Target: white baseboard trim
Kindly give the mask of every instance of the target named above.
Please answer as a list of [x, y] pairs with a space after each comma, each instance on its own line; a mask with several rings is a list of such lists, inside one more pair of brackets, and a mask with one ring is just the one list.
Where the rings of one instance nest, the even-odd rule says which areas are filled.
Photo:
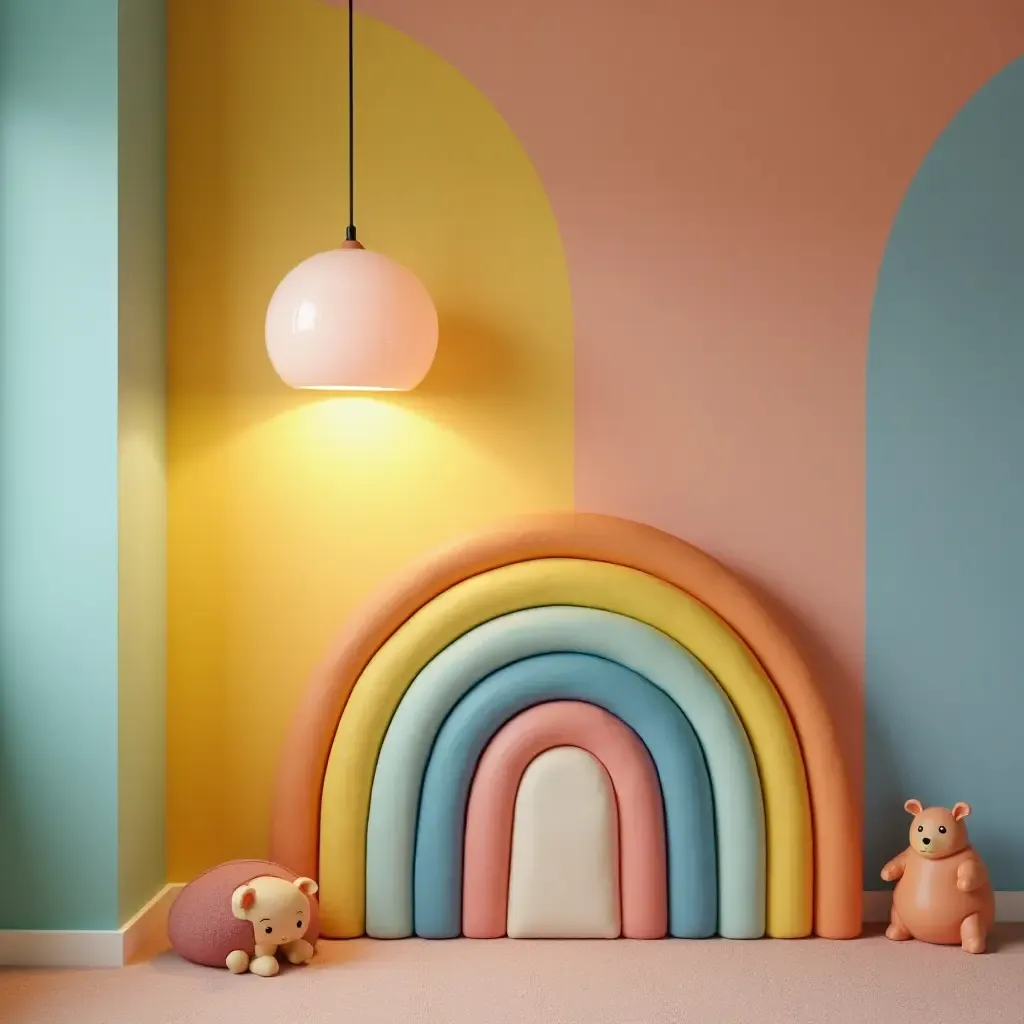
[[0, 967], [43, 968], [112, 968], [121, 967], [161, 951], [167, 946], [166, 926], [169, 909], [183, 886], [179, 884], [168, 884], [158, 893], [133, 917], [117, 930], [65, 931], [0, 930]]
[[[997, 891], [995, 895], [996, 899], [996, 918], [999, 923], [1024, 923], [1024, 891]], [[865, 891], [863, 895], [863, 918], [866, 923], [888, 922], [892, 899], [891, 889], [886, 891]]]
[[[45, 968], [118, 968], [151, 956], [167, 948], [166, 926], [168, 913], [183, 884], [173, 883], [167, 885], [129, 921], [119, 929], [106, 931], [0, 931], [0, 967]], [[1024, 923], [1024, 891], [1001, 891], [996, 893], [996, 920], [1005, 923]], [[866, 891], [863, 895], [863, 916], [866, 923], [888, 922], [892, 891]]]

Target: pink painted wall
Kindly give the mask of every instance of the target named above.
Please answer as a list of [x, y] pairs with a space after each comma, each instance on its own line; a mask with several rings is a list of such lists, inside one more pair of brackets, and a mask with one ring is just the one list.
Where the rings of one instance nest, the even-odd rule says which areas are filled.
[[609, 0], [430, 0], [366, 0], [361, 9], [410, 34], [457, 66], [495, 102], [531, 154], [558, 216], [570, 268], [576, 323], [577, 506], [647, 521], [695, 542], [748, 575], [789, 619], [815, 664], [839, 721], [854, 777], [861, 775], [863, 741], [865, 360], [873, 291], [886, 239], [904, 191], [935, 138], [972, 93], [1024, 50], [1024, 4], [1019, 0]]

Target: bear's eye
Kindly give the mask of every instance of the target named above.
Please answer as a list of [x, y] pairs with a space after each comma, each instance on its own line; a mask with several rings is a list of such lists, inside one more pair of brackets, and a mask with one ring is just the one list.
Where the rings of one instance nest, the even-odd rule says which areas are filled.
[[939, 827], [938, 831], [943, 834], [945, 834], [947, 830], [945, 826], [939, 826]]
[[265, 928], [265, 933], [269, 935], [270, 934], [272, 934], [273, 929], [270, 925]]
[[296, 927], [300, 929], [302, 928], [302, 923], [301, 919], [296, 921]]
[[919, 825], [917, 829], [918, 832], [923, 832], [923, 825]]

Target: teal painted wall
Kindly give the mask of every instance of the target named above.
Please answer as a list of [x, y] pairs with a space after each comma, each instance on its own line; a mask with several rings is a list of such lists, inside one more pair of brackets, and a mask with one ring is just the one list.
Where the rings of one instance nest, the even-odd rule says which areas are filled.
[[[125, 915], [119, 899], [119, 586], [119, 326], [132, 320], [118, 290], [122, 282], [119, 154], [119, 5], [115, 0], [0, 0], [0, 929], [114, 929]], [[141, 277], [153, 274], [151, 258]]]
[[166, 507], [165, 428], [166, 411], [165, 208], [165, 55], [166, 21], [163, 0], [121, 0], [119, 27], [119, 432], [118, 457], [119, 551], [119, 789], [118, 812], [119, 852], [119, 918], [126, 921], [162, 887], [166, 879], [165, 808], [166, 718]]
[[0, 687], [0, 928], [100, 928], [117, 926], [117, 480], [118, 295], [117, 0], [0, 0]]
[[907, 796], [948, 806], [961, 799], [973, 805], [969, 832], [988, 862], [996, 889], [1024, 889], [1024, 804], [1022, 800], [1024, 693], [1018, 651], [1024, 622], [1024, 117], [1024, 63], [1021, 58], [979, 92], [942, 135], [914, 179], [893, 227], [879, 279], [870, 342], [868, 377], [866, 772], [866, 885], [883, 888], [876, 871], [904, 842], [909, 822], [901, 807]]

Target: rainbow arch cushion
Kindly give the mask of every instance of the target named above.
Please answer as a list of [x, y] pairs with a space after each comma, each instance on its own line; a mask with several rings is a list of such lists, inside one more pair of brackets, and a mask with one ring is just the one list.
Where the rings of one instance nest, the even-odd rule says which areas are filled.
[[[588, 703], [548, 702], [519, 714], [499, 731], [478, 764], [466, 817], [463, 925], [467, 937], [489, 938], [538, 932], [544, 937], [623, 935], [630, 938], [661, 938], [668, 932], [668, 899], [664, 811], [657, 768], [639, 737], [614, 716]], [[566, 827], [583, 842], [567, 844], [562, 840]], [[588, 869], [598, 877], [587, 878]]]
[[765, 928], [765, 829], [761, 790], [751, 746], [731, 702], [717, 683], [688, 651], [663, 633], [636, 620], [599, 610], [564, 606], [527, 609], [494, 619], [464, 634], [416, 676], [392, 718], [377, 760], [372, 789], [366, 848], [366, 931], [373, 937], [394, 938], [412, 936], [412, 890], [415, 838], [422, 786], [435, 735], [459, 700], [489, 673], [533, 655], [574, 650], [617, 662], [663, 690], [687, 717], [698, 737], [717, 798], [714, 805], [718, 868], [718, 924], [720, 935], [736, 938], [760, 937]]
[[[618, 718], [637, 734], [654, 762], [660, 781], [668, 857], [670, 935], [694, 939], [715, 934], [717, 885], [711, 787], [699, 742], [687, 719], [664, 693], [616, 663], [589, 655], [561, 653], [525, 659], [507, 666], [476, 685], [449, 715], [438, 734], [422, 786], [415, 851], [415, 928], [419, 937], [452, 938], [461, 934], [464, 830], [470, 786], [488, 740], [518, 713], [550, 701], [588, 701]], [[561, 838], [563, 846], [577, 846], [573, 833], [565, 831]], [[476, 873], [494, 870], [496, 865], [476, 863]], [[621, 806], [623, 821], [633, 808]]]
[[[861, 926], [861, 846], [851, 787], [827, 708], [795, 646], [751, 593], [728, 569], [687, 543], [643, 524], [597, 515], [559, 514], [521, 521], [451, 545], [416, 563], [370, 598], [345, 626], [308, 686], [286, 737], [276, 779], [271, 841], [273, 859], [318, 881], [324, 937], [486, 934], [593, 936], [657, 931], [636, 893], [660, 893], [668, 931], [741, 937], [857, 936]], [[617, 720], [618, 747], [578, 726], [563, 729], [570, 742], [541, 743], [548, 707], [568, 705]], [[649, 758], [658, 781], [658, 794], [622, 783], [625, 747], [633, 751], [629, 778], [643, 777], [636, 765]], [[647, 721], [652, 698], [678, 726], [674, 746], [652, 736]], [[672, 864], [672, 834], [683, 819], [694, 839], [685, 871]], [[593, 854], [574, 864], [550, 852], [583, 841]], [[477, 786], [505, 809], [499, 814], [473, 814]], [[645, 853], [623, 842], [625, 823], [641, 823]], [[708, 786], [712, 799], [680, 801], [679, 792], [697, 792]], [[648, 849], [653, 835], [667, 846], [661, 860]], [[699, 903], [695, 871], [713, 899]], [[667, 865], [663, 890], [657, 878], [659, 862]], [[558, 673], [571, 664], [572, 686]]]

